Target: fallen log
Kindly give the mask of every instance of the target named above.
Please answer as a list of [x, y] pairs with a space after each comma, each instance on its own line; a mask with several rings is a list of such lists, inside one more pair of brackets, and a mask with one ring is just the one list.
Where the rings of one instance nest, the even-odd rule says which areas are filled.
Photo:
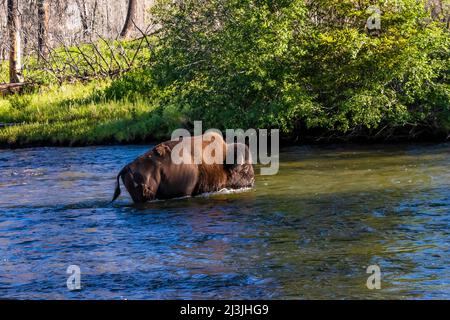
[[4, 128], [6, 127], [19, 125], [19, 123], [1, 123], [0, 121], [0, 128]]
[[33, 86], [31, 83], [25, 82], [22, 82], [18, 83], [14, 83], [0, 84], [0, 95], [4, 96], [9, 94], [22, 93], [25, 88], [29, 88]]

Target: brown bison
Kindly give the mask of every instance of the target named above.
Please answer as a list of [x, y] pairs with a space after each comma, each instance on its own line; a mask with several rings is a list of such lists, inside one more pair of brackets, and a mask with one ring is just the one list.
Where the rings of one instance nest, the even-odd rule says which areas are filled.
[[[213, 134], [209, 141], [202, 136], [190, 137], [185, 137], [176, 141], [167, 141], [158, 145], [123, 168], [118, 175], [113, 201], [121, 194], [119, 176], [135, 203], [141, 203], [156, 199], [167, 199], [186, 196], [194, 196], [202, 193], [219, 191], [224, 188], [236, 189], [253, 186], [254, 180], [254, 174], [250, 152], [246, 145], [236, 143], [226, 144], [220, 134]], [[185, 160], [180, 162], [174, 161], [173, 152]], [[232, 159], [231, 163], [226, 162], [227, 156]], [[229, 153], [234, 154], [232, 158]]]

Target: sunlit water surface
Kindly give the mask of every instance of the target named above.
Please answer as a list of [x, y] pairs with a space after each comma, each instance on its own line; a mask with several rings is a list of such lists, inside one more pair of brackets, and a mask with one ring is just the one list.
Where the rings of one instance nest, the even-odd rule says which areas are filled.
[[[242, 192], [220, 194], [134, 206], [125, 191], [114, 205], [109, 204], [114, 188], [116, 174], [122, 166], [147, 150], [150, 146], [119, 146], [76, 148], [44, 148], [13, 150], [0, 150], [0, 298], [63, 299], [110, 299], [221, 298], [225, 299], [384, 298], [420, 298], [430, 299], [450, 297], [450, 191], [450, 144], [436, 145], [293, 147], [282, 150], [280, 173], [274, 176], [257, 176], [255, 188]], [[68, 265], [78, 265], [81, 270], [81, 291], [69, 291], [66, 285]], [[368, 290], [366, 267], [377, 264], [381, 269], [381, 290]]]

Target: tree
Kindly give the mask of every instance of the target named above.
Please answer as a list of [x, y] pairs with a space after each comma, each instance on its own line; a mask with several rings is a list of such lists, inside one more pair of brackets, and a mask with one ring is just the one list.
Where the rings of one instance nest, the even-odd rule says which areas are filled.
[[450, 87], [449, 83], [450, 39], [442, 21], [433, 21], [420, 0], [399, 0], [399, 8], [387, 2], [379, 8], [382, 13], [381, 29], [376, 36], [368, 32], [366, 25], [370, 14], [366, 12], [373, 2], [369, 0], [226, 0], [159, 0], [152, 10], [152, 18], [158, 25], [158, 45], [149, 74], [154, 81], [149, 84], [178, 93], [167, 105], [178, 106], [188, 119], [203, 120], [204, 126], [222, 129], [233, 127], [244, 128], [279, 128], [286, 133], [306, 132], [357, 135], [389, 136], [399, 127], [429, 130], [450, 127]]
[[83, 35], [86, 36], [88, 35], [89, 31], [88, 17], [87, 16], [86, 3], [84, 0], [80, 1], [81, 0], [77, 0], [76, 2], [79, 10], [81, 23], [82, 23], [83, 31]]
[[48, 32], [49, 16], [48, 11], [49, 9], [47, 0], [38, 0], [38, 45], [39, 57], [42, 57], [46, 58], [48, 54], [47, 46], [48, 44]]
[[20, 26], [20, 22], [18, 12], [18, 0], [7, 0], [7, 27], [9, 35], [9, 65], [10, 83], [17, 83], [22, 81], [21, 76], [21, 49]]
[[134, 20], [136, 16], [137, 6], [137, 0], [128, 0], [128, 6], [126, 19], [122, 30], [120, 36], [124, 38], [126, 38], [129, 36], [133, 26]]

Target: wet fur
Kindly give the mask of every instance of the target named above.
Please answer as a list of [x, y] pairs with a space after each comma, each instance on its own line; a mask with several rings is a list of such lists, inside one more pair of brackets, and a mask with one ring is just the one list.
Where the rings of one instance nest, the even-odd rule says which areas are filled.
[[[185, 196], [194, 196], [202, 193], [219, 191], [224, 188], [233, 188], [252, 187], [254, 180], [254, 173], [248, 149], [245, 145], [245, 156], [241, 163], [236, 162], [232, 165], [222, 164], [208, 164], [204, 161], [200, 164], [173, 164], [171, 158], [171, 154], [175, 146], [181, 143], [191, 143], [191, 157], [194, 158], [194, 140], [203, 137], [184, 138], [178, 141], [166, 141], [156, 146], [151, 150], [124, 167], [118, 174], [113, 201], [121, 194], [119, 176], [135, 203], [140, 203], [156, 199], [166, 199]], [[217, 135], [218, 142], [222, 143], [224, 163], [230, 146], [237, 151], [237, 144], [227, 145], [223, 140], [221, 136]], [[203, 151], [212, 142], [202, 140]]]

